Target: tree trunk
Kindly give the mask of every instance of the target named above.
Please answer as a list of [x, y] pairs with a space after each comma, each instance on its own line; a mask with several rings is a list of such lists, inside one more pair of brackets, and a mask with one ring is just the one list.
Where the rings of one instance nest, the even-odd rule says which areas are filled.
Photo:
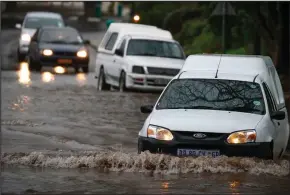
[[289, 8], [289, 2], [281, 2], [280, 12], [281, 16], [280, 15], [281, 25], [281, 30], [280, 34], [281, 42], [280, 40], [278, 59], [277, 70], [279, 74], [283, 77], [283, 87], [285, 90], [289, 90], [290, 85], [289, 84], [290, 80], [289, 79], [289, 71], [290, 67], [289, 54]]

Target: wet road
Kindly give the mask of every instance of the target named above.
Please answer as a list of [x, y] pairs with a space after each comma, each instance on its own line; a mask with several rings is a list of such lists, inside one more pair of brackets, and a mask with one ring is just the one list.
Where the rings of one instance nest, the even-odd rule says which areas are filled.
[[214, 159], [205, 157], [195, 158], [180, 158], [163, 155], [154, 155], [146, 153], [137, 156], [137, 134], [147, 116], [139, 112], [139, 107], [143, 104], [153, 104], [156, 100], [159, 94], [141, 93], [121, 93], [116, 91], [100, 92], [96, 90], [96, 81], [93, 74], [52, 74], [49, 69], [44, 69], [42, 73], [28, 72], [23, 68], [19, 73], [12, 71], [2, 71], [1, 80], [1, 109], [2, 141], [1, 145], [2, 153], [2, 174], [3, 178], [2, 193], [67, 193], [71, 192], [80, 193], [105, 193], [122, 194], [126, 193], [153, 194], [191, 194], [196, 193], [203, 194], [218, 193], [222, 194], [247, 193], [271, 194], [276, 192], [285, 193], [290, 191], [289, 162], [290, 158], [287, 157], [277, 163], [247, 158], [232, 158], [222, 157]]

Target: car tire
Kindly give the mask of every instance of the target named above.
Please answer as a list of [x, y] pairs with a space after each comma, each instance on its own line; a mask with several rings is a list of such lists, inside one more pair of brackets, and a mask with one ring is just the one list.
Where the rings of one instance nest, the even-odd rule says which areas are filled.
[[88, 69], [89, 71], [88, 67], [83, 67], [82, 69], [84, 73], [88, 73]]
[[105, 75], [104, 70], [105, 69], [101, 68], [99, 74], [98, 80], [98, 84], [97, 87], [99, 91], [106, 90], [110, 90], [110, 85], [106, 83]]
[[29, 66], [29, 70], [33, 70], [32, 71], [34, 70], [38, 72], [40, 72], [42, 68], [42, 66], [40, 65], [41, 64], [35, 61], [30, 57], [27, 57]]
[[141, 152], [144, 152], [144, 148], [142, 143], [138, 138], [138, 154], [141, 154]]
[[34, 63], [32, 59], [30, 58], [32, 57], [28, 57], [27, 55], [26, 60], [28, 64], [29, 70], [32, 71], [35, 69]]
[[24, 55], [19, 52], [19, 48], [17, 51], [17, 61], [20, 62], [24, 61], [25, 59], [25, 55]]
[[122, 92], [128, 91], [128, 89], [126, 87], [126, 74], [123, 70], [120, 75], [119, 84], [119, 91]]

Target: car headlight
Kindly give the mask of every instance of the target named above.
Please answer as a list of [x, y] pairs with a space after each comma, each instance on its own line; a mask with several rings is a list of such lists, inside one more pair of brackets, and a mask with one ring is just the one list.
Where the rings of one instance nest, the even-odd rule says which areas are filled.
[[172, 138], [174, 138], [172, 134], [169, 130], [165, 128], [152, 125], [149, 125], [147, 129], [147, 136], [151, 138], [154, 138], [159, 140], [170, 141], [174, 139]]
[[133, 74], [134, 73], [141, 74], [145, 74], [144, 68], [141, 66], [133, 66], [132, 69]]
[[81, 50], [77, 52], [77, 56], [81, 58], [83, 58], [87, 57], [87, 51], [85, 50]]
[[243, 130], [245, 131], [241, 131], [235, 132], [229, 135], [227, 139], [227, 142], [231, 144], [236, 144], [251, 143], [256, 141], [256, 131], [254, 130]]
[[28, 34], [22, 34], [21, 36], [21, 40], [24, 41], [30, 42], [31, 38], [32, 37]]
[[49, 49], [44, 49], [42, 52], [43, 55], [47, 56], [51, 56], [53, 53], [53, 51]]

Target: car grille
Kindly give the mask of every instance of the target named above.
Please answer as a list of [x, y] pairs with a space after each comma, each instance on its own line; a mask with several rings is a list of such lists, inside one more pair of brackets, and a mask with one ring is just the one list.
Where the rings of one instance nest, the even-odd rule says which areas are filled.
[[179, 72], [181, 70], [177, 69], [162, 68], [148, 67], [147, 66], [147, 70], [149, 74], [154, 75], [161, 75], [172, 76], [176, 76]]
[[[197, 132], [180, 131], [173, 131], [174, 136], [179, 138], [182, 139], [190, 139], [195, 140], [199, 138], [195, 138], [192, 136], [196, 133], [201, 133], [206, 135], [205, 140], [215, 140], [224, 139], [229, 134], [219, 133], [213, 133]], [[203, 140], [202, 138], [201, 140]]]
[[54, 51], [54, 55], [63, 56], [76, 56], [76, 52], [69, 52], [65, 51], [67, 52], [59, 51]]

